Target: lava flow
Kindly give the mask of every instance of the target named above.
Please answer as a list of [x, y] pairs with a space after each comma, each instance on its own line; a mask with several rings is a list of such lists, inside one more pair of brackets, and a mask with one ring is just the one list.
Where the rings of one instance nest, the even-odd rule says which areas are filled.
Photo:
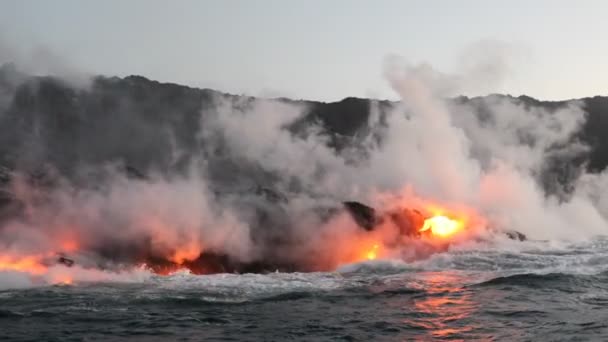
[[[400, 257], [406, 260], [417, 260], [445, 250], [451, 245], [474, 234], [476, 227], [482, 227], [484, 221], [475, 211], [465, 207], [440, 205], [435, 202], [418, 199], [410, 199], [402, 202], [395, 199], [386, 210], [378, 210], [357, 202], [350, 202], [344, 209], [346, 221], [327, 221], [326, 225], [318, 226], [317, 236], [325, 236], [329, 238], [304, 240], [298, 251], [316, 250], [316, 253], [299, 253], [289, 246], [290, 240], [286, 239], [286, 245], [266, 244], [275, 250], [262, 250], [259, 257], [245, 261], [236, 257], [226, 247], [203, 248], [204, 243], [199, 239], [179, 239], [174, 237], [172, 225], [150, 220], [138, 221], [142, 226], [155, 228], [147, 230], [149, 234], [140, 234], [139, 239], [152, 242], [120, 245], [121, 241], [111, 240], [101, 243], [83, 235], [84, 230], [68, 224], [57, 229], [59, 233], [47, 236], [50, 246], [57, 246], [36, 254], [0, 254], [0, 271], [16, 271], [47, 279], [55, 284], [72, 284], [72, 274], [78, 270], [114, 270], [126, 267], [141, 267], [159, 275], [168, 275], [184, 269], [198, 275], [221, 273], [244, 273], [331, 271], [345, 264], [391, 257]], [[403, 250], [413, 256], [404, 256]]]
[[14, 257], [7, 255], [0, 255], [0, 271], [11, 271], [26, 272], [31, 274], [38, 275], [45, 273], [47, 269], [47, 267], [41, 263], [40, 258], [36, 256], [28, 256], [20, 258]]
[[374, 260], [377, 258], [377, 254], [379, 246], [378, 244], [374, 244], [372, 248], [367, 252], [366, 256], [368, 260]]
[[425, 220], [423, 226], [418, 232], [423, 232], [430, 231], [432, 235], [442, 237], [448, 237], [454, 234], [463, 229], [463, 222], [456, 219], [452, 219], [446, 216], [442, 215], [436, 215]]

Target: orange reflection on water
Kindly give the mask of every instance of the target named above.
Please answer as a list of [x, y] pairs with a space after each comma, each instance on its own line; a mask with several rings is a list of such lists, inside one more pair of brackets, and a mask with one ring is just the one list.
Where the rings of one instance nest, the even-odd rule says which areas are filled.
[[433, 273], [421, 274], [424, 283], [426, 295], [421, 298], [414, 299], [414, 309], [417, 313], [416, 317], [405, 322], [408, 324], [422, 328], [429, 332], [433, 338], [459, 338], [478, 327], [468, 323], [468, 319], [477, 309], [477, 305], [472, 299], [471, 292], [457, 284], [462, 284], [462, 277], [448, 272], [431, 272]]

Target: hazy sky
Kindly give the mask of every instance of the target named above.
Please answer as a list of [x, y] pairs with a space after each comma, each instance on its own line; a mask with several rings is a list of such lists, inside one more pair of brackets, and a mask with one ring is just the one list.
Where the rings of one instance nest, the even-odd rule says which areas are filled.
[[211, 87], [234, 93], [330, 100], [353, 96], [394, 97], [382, 75], [386, 55], [397, 54], [415, 63], [426, 62], [445, 72], [457, 72], [463, 51], [480, 40], [503, 42], [513, 47], [515, 57], [505, 82], [479, 92], [503, 92], [518, 95], [524, 93], [544, 99], [559, 99], [608, 94], [608, 1], [559, 1], [555, 0], [505, 1], [436, 1], [274, 0], [161, 1], [145, 0], [86, 1], [82, 0], [35, 1], [31, 0], [1, 0], [0, 5], [0, 49], [18, 51], [11, 54], [0, 51], [0, 56], [47, 55], [49, 51], [60, 58], [65, 65], [88, 72], [122, 76], [140, 74], [154, 79], [204, 87]]

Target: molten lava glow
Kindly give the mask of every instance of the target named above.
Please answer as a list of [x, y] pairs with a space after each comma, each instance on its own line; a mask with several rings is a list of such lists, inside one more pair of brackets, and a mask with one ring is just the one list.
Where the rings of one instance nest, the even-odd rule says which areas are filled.
[[378, 244], [374, 244], [372, 248], [367, 252], [366, 256], [368, 260], [375, 260], [377, 257], [377, 253], [379, 246]]
[[63, 272], [59, 274], [49, 274], [49, 268], [42, 260], [46, 259], [35, 255], [29, 256], [17, 257], [6, 255], [0, 255], [0, 272], [5, 271], [11, 271], [22, 272], [34, 276], [41, 276], [48, 277], [49, 282], [52, 284], [70, 285], [74, 282], [72, 276]]
[[171, 255], [166, 258], [172, 262], [180, 265], [188, 261], [192, 261], [197, 259], [202, 252], [202, 248], [198, 246], [192, 245], [181, 246], [183, 247], [177, 250]]
[[445, 237], [452, 235], [460, 230], [463, 226], [462, 221], [450, 218], [446, 216], [440, 215], [436, 215], [425, 220], [423, 226], [419, 231], [422, 232], [430, 230], [431, 233], [436, 236]]
[[25, 272], [33, 274], [38, 275], [45, 273], [47, 269], [47, 267], [41, 263], [39, 258], [35, 256], [30, 256], [19, 258], [8, 256], [4, 256], [0, 255], [0, 271], [14, 271]]

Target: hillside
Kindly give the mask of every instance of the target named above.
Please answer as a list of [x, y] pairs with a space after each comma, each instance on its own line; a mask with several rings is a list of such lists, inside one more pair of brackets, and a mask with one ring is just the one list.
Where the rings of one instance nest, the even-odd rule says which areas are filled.
[[[222, 103], [230, 103], [231, 110], [246, 111], [257, 101], [252, 97], [231, 95], [208, 89], [198, 89], [170, 83], [160, 83], [140, 76], [118, 77], [96, 77], [88, 87], [81, 89], [54, 77], [30, 77], [19, 72], [11, 64], [0, 67], [0, 164], [11, 169], [22, 169], [33, 172], [43, 166], [52, 168], [66, 175], [73, 175], [80, 167], [117, 163], [142, 173], [157, 172], [166, 174], [185, 169], [193, 159], [203, 157], [209, 160], [210, 174], [214, 174], [214, 166], [222, 169], [217, 174], [224, 174], [227, 167], [233, 167], [235, 172], [250, 175], [261, 170], [247, 169], [246, 165], [230, 157], [223, 148], [220, 136], [201, 137], [200, 133]], [[385, 113], [395, 107], [394, 103], [355, 98], [346, 98], [340, 101], [328, 103], [277, 98], [276, 102], [301, 108], [304, 114], [286, 127], [296, 136], [306, 135], [313, 125], [327, 138], [327, 143], [337, 151], [354, 146], [370, 133], [370, 116], [373, 111], [380, 113], [380, 124]], [[559, 170], [559, 177], [569, 177], [564, 168], [586, 164], [588, 170], [595, 172], [605, 169], [608, 164], [608, 125], [608, 97], [595, 96], [576, 100], [588, 114], [580, 130], [572, 137], [572, 141], [580, 141], [589, 146], [589, 151], [550, 164], [550, 168]], [[552, 102], [542, 101], [526, 96], [515, 98], [504, 95], [491, 95], [528, 106], [551, 111], [565, 106], [572, 101]], [[477, 110], [476, 115], [483, 115], [488, 97], [459, 97], [448, 101], [468, 105]]]

